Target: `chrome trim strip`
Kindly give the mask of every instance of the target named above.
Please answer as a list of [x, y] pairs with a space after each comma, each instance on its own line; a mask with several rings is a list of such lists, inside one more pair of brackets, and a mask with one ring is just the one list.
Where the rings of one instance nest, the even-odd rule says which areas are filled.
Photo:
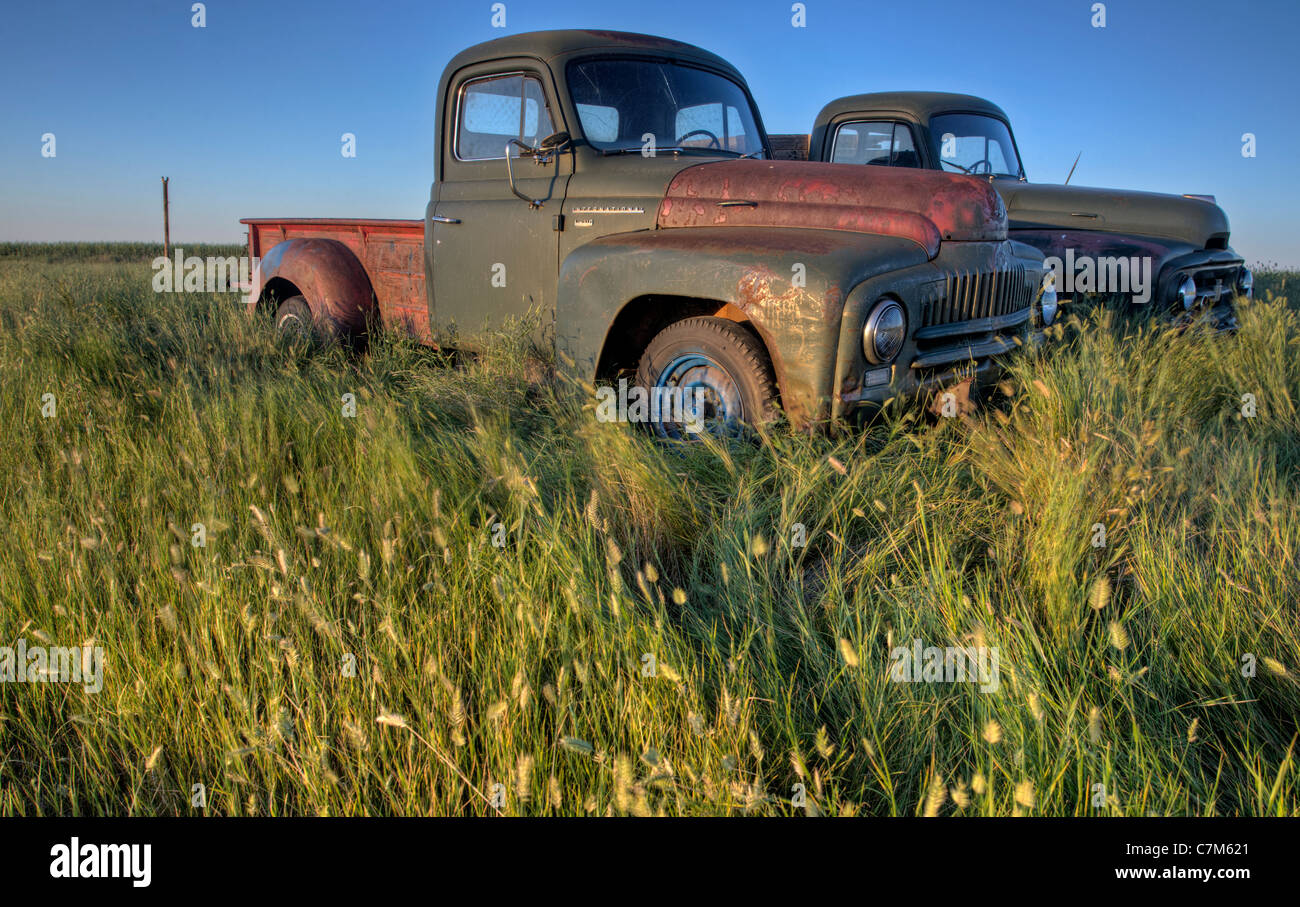
[[911, 364], [912, 369], [926, 368], [955, 362], [974, 361], [1008, 352], [1017, 346], [1016, 339], [1006, 338], [999, 335], [990, 340], [975, 344], [962, 344], [933, 351], [916, 357]]
[[926, 340], [961, 335], [993, 332], [1022, 324], [1028, 321], [1032, 314], [1032, 307], [1027, 307], [1007, 315], [934, 325], [917, 330], [913, 337], [918, 340]]

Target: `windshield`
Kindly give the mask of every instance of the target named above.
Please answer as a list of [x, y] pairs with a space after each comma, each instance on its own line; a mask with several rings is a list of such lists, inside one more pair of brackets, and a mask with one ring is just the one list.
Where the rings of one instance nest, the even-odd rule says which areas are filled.
[[1009, 176], [1018, 179], [1023, 173], [1009, 130], [1005, 123], [995, 117], [971, 114], [943, 114], [931, 118], [930, 127], [932, 149], [943, 170], [950, 172], [962, 172], [979, 175]]
[[739, 84], [715, 72], [677, 63], [629, 58], [587, 60], [569, 64], [567, 75], [570, 93], [577, 110], [584, 136], [592, 146], [607, 153], [654, 151], [762, 156], [763, 146], [748, 94]]

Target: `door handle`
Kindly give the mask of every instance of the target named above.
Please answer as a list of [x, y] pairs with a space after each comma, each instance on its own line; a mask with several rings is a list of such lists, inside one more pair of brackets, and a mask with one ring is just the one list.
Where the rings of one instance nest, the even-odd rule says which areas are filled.
[[461, 220], [458, 218], [448, 217], [440, 215], [431, 215], [430, 220], [437, 223], [450, 224], [460, 224]]

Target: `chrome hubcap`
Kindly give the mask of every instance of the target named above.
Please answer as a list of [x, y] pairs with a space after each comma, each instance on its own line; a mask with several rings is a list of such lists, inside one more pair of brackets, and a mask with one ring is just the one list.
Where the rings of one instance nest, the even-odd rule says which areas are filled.
[[732, 434], [745, 417], [743, 401], [737, 383], [723, 367], [708, 357], [696, 352], [675, 357], [661, 372], [656, 382], [656, 389], [661, 392], [661, 415], [654, 428], [661, 434], [679, 436], [686, 431], [688, 424], [698, 426], [703, 434]]
[[296, 314], [288, 313], [279, 318], [276, 329], [278, 337], [290, 343], [298, 343], [307, 339], [308, 333], [303, 321]]

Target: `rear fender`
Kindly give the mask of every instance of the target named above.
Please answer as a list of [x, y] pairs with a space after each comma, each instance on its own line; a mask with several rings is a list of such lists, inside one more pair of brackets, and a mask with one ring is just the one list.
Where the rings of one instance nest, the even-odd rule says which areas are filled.
[[631, 306], [663, 304], [663, 298], [705, 300], [735, 307], [760, 336], [772, 361], [783, 407], [792, 421], [801, 424], [828, 419], [842, 314], [848, 293], [860, 282], [889, 271], [925, 263], [929, 256], [923, 245], [908, 239], [829, 230], [738, 227], [692, 227], [607, 235], [575, 250], [562, 263], [556, 307], [556, 334], [561, 363], [592, 383], [616, 318]]
[[246, 300], [251, 312], [271, 305], [267, 288], [274, 281], [285, 281], [294, 286], [306, 300], [314, 317], [329, 321], [351, 336], [365, 333], [368, 318], [375, 310], [375, 294], [369, 278], [362, 264], [348, 247], [337, 240], [317, 238], [287, 240], [274, 246], [261, 260], [253, 288]]

